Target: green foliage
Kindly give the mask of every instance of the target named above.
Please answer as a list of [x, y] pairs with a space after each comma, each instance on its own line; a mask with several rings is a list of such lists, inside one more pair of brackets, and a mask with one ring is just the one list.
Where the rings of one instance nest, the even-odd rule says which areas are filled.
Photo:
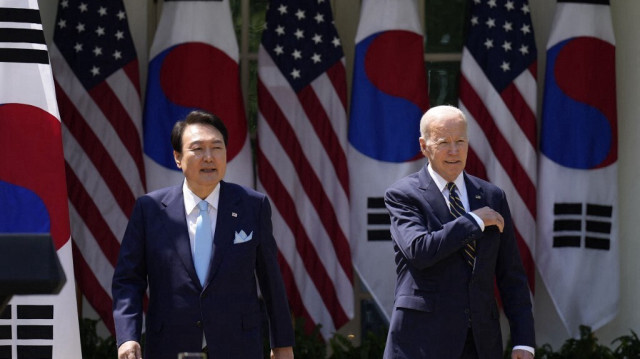
[[85, 359], [108, 359], [117, 358], [117, 351], [115, 339], [111, 336], [107, 338], [102, 338], [97, 335], [96, 327], [100, 320], [95, 320], [87, 318], [82, 318], [79, 323], [82, 357]]
[[613, 350], [606, 346], [599, 344], [590, 327], [584, 326], [580, 326], [580, 339], [568, 339], [562, 346], [558, 352], [554, 352], [550, 345], [546, 344], [541, 347], [536, 349], [536, 359], [543, 359], [625, 359], [640, 358], [640, 341], [636, 333], [632, 330], [630, 335], [621, 336], [613, 341], [612, 345], [618, 343]]
[[[294, 354], [294, 358], [317, 359], [326, 359], [326, 346], [320, 334], [321, 325], [316, 325], [310, 333], [305, 332], [305, 319], [300, 317], [294, 319], [294, 335], [295, 339]], [[270, 345], [268, 333], [265, 333], [263, 340], [264, 347], [263, 351], [264, 355], [264, 359], [270, 359]]]
[[295, 343], [294, 350], [294, 357], [297, 358], [322, 359], [326, 359], [326, 346], [320, 333], [321, 325], [316, 325], [310, 333], [306, 333], [305, 328], [305, 318], [296, 318], [294, 322]]
[[379, 335], [373, 332], [367, 332], [366, 336], [363, 337], [361, 345], [357, 347], [347, 338], [338, 334], [331, 338], [329, 344], [332, 350], [332, 354], [330, 359], [377, 359], [382, 358], [384, 352], [386, 340], [386, 335]]
[[[355, 346], [351, 340], [340, 334], [335, 334], [329, 341], [332, 355], [327, 356], [327, 345], [322, 339], [320, 332], [321, 325], [317, 325], [309, 334], [305, 330], [305, 322], [303, 318], [296, 318], [294, 327], [296, 344], [294, 348], [295, 358], [312, 359], [377, 359], [382, 357], [384, 351], [386, 339], [386, 332], [382, 334], [369, 331], [363, 338], [360, 346]], [[536, 348], [536, 359], [635, 359], [640, 358], [640, 340], [635, 331], [631, 330], [631, 334], [621, 336], [612, 341], [611, 348], [605, 345], [599, 344], [590, 327], [580, 326], [580, 339], [568, 339], [556, 353], [548, 343]], [[82, 355], [83, 359], [112, 359], [117, 357], [117, 350], [115, 340], [112, 336], [105, 338], [99, 337], [96, 331], [99, 320], [84, 318], [79, 321]], [[269, 340], [265, 337], [265, 359], [269, 358]], [[503, 358], [511, 358], [511, 344], [508, 344]]]
[[580, 326], [580, 339], [575, 339], [571, 338], [566, 341], [561, 348], [560, 353], [564, 355], [563, 358], [572, 359], [586, 358], [601, 359], [605, 359], [614, 358], [612, 351], [608, 347], [598, 344], [598, 340], [592, 332], [590, 327], [584, 326]]
[[618, 346], [614, 350], [614, 354], [615, 358], [624, 359], [640, 358], [640, 341], [636, 333], [631, 329], [631, 335], [622, 336], [614, 340], [612, 344], [619, 342]]

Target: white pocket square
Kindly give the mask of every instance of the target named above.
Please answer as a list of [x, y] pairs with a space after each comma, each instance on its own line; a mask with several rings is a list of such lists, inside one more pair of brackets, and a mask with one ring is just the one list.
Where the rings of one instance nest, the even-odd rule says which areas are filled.
[[248, 235], [242, 230], [238, 233], [239, 232], [235, 232], [235, 238], [233, 243], [236, 244], [247, 242], [251, 240], [252, 238], [253, 232], [250, 232]]

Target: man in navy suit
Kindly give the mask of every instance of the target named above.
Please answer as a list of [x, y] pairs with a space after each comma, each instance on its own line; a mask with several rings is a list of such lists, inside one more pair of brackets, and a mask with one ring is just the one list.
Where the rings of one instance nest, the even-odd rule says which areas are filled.
[[494, 282], [498, 285], [504, 310], [509, 320], [512, 341], [515, 345], [512, 351], [512, 359], [532, 358], [535, 345], [534, 328], [529, 289], [519, 254], [510, 213], [505, 194], [499, 187], [464, 173], [468, 150], [467, 123], [463, 113], [459, 109], [449, 106], [438, 106], [427, 111], [421, 120], [419, 141], [422, 152], [429, 162], [421, 170], [396, 182], [385, 192], [385, 202], [391, 218], [391, 232], [394, 245], [397, 279], [394, 305], [384, 358], [429, 359], [448, 359], [467, 358], [494, 359], [501, 358], [503, 350], [498, 308], [494, 296]]
[[148, 307], [145, 325], [146, 333], [145, 359], [176, 359], [179, 352], [207, 352], [211, 359], [256, 359], [264, 357], [261, 327], [262, 318], [257, 290], [256, 276], [268, 315], [272, 358], [293, 358], [293, 330], [284, 286], [277, 261], [277, 247], [272, 234], [271, 211], [268, 199], [262, 194], [238, 185], [222, 181], [226, 168], [227, 131], [221, 120], [214, 115], [195, 110], [174, 126], [171, 138], [176, 163], [185, 176], [184, 184], [155, 191], [141, 197], [137, 200], [122, 242], [112, 284], [114, 316], [119, 359], [138, 359], [142, 358], [140, 345], [144, 298], [148, 287]]

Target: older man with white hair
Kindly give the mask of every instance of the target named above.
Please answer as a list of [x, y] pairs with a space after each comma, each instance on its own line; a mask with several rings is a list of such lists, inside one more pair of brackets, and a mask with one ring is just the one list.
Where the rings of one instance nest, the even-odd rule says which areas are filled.
[[467, 121], [460, 110], [451, 106], [437, 106], [426, 112], [421, 119], [419, 144], [428, 162], [420, 171], [395, 182], [385, 193], [385, 202], [391, 218], [391, 232], [394, 245], [397, 279], [394, 305], [384, 358], [428, 359], [479, 358], [493, 359], [501, 358], [503, 349], [498, 307], [494, 294], [494, 283], [497, 284], [505, 312], [509, 321], [513, 344], [512, 359], [531, 359], [534, 354], [535, 340], [531, 301], [525, 273], [521, 262], [508, 204], [504, 191], [494, 185], [464, 172], [468, 151]]

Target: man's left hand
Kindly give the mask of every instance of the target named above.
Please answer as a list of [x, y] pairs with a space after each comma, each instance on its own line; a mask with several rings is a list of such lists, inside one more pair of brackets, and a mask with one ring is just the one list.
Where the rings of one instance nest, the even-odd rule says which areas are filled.
[[271, 351], [271, 359], [292, 359], [294, 358], [293, 349], [292, 347], [283, 347], [279, 348], [273, 348]]
[[511, 358], [514, 359], [532, 359], [534, 358], [533, 354], [525, 350], [517, 349], [515, 350], [513, 350], [512, 353]]

